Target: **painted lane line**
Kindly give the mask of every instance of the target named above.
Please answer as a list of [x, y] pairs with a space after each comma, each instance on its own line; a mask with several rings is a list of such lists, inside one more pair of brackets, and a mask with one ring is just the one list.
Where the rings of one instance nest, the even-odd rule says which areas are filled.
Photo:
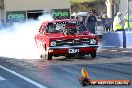
[[26, 81], [38, 87], [39, 88], [47, 88], [47, 87], [32, 80], [14, 71], [0, 65], [0, 69], [1, 68], [13, 74], [14, 75], [19, 76], [17, 77], [21, 78]]
[[6, 80], [4, 78], [0, 76], [0, 81], [2, 80]]

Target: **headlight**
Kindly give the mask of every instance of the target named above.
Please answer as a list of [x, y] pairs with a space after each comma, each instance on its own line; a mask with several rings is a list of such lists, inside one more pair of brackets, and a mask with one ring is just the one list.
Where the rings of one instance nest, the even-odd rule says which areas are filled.
[[96, 40], [94, 39], [90, 39], [90, 44], [96, 44]]
[[53, 41], [49, 44], [52, 46], [56, 46], [56, 41]]

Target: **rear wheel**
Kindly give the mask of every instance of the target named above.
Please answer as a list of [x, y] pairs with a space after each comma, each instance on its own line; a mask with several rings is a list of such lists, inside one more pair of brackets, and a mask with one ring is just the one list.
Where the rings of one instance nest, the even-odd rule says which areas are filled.
[[90, 53], [90, 54], [92, 58], [96, 58], [96, 52], [94, 52]]
[[50, 54], [46, 53], [46, 50], [44, 53], [40, 55], [40, 58], [43, 58], [47, 60], [52, 60], [52, 55], [48, 55]]
[[40, 57], [40, 58], [44, 58], [44, 48], [43, 50], [42, 45], [39, 41], [38, 46], [38, 50]]
[[52, 60], [52, 55], [49, 55], [46, 49], [44, 47], [43, 49], [43, 44], [40, 42], [38, 42], [38, 46], [40, 57], [40, 58], [50, 60]]

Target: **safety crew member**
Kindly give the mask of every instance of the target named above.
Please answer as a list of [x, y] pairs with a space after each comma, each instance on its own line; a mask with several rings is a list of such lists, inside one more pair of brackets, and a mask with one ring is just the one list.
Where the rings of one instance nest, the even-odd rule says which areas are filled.
[[123, 25], [124, 23], [124, 22], [122, 18], [122, 13], [120, 12], [118, 12], [114, 19], [113, 24], [113, 30], [116, 31], [122, 31], [123, 30], [123, 26], [125, 25]]
[[[128, 29], [128, 18], [129, 18], [129, 25], [129, 29], [132, 29], [132, 16], [131, 12], [127, 10], [125, 13], [124, 20], [125, 22], [124, 29]], [[130, 15], [129, 16], [129, 17], [128, 16], [128, 11]]]

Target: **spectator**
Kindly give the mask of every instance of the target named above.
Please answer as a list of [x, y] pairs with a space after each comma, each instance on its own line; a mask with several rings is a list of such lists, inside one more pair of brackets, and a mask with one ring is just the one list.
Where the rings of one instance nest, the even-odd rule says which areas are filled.
[[120, 12], [118, 12], [114, 19], [113, 24], [113, 30], [116, 31], [122, 31], [123, 29], [124, 22], [122, 18], [121, 19], [122, 13]]
[[105, 17], [104, 26], [105, 31], [110, 31], [111, 25], [111, 20], [112, 19], [108, 18], [107, 14]]
[[95, 14], [95, 12], [91, 11], [90, 11], [86, 21], [86, 24], [88, 28], [91, 33], [95, 34], [95, 28], [97, 21]]

